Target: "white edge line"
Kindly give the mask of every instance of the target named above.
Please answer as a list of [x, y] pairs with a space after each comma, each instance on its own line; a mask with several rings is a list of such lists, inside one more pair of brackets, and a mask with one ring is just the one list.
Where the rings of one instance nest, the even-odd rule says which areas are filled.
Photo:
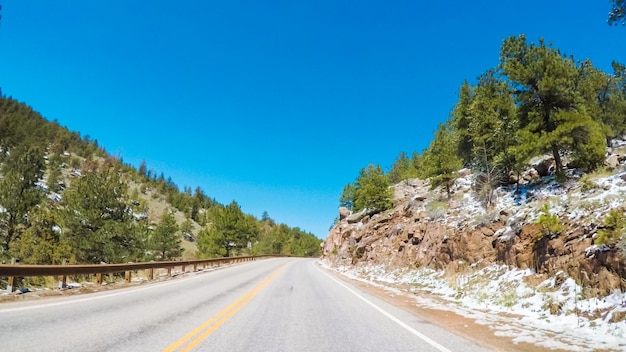
[[366, 303], [397, 324], [404, 328], [413, 334], [432, 346], [438, 350], [442, 352], [451, 352], [451, 351], [430, 338], [416, 330], [410, 326], [381, 308], [353, 290], [345, 284], [316, 266], [317, 269], [329, 278], [347, 290], [358, 298]]
[[[71, 296], [64, 296], [69, 299], [61, 302], [45, 303], [13, 308], [0, 309], [0, 313], [16, 312], [21, 311], [52, 307], [79, 303], [118, 296], [142, 291], [164, 286], [174, 285], [188, 280], [192, 280], [203, 277], [201, 274], [212, 272], [216, 270], [203, 270], [205, 271], [193, 273], [196, 275], [192, 277], [184, 277], [183, 280], [173, 280], [169, 281], [152, 283], [147, 286], [136, 288], [120, 288], [118, 292], [112, 292], [106, 293], [106, 291], [96, 292], [93, 294], [100, 294], [96, 296], [75, 299], [71, 299]], [[225, 268], [231, 267], [229, 265]]]

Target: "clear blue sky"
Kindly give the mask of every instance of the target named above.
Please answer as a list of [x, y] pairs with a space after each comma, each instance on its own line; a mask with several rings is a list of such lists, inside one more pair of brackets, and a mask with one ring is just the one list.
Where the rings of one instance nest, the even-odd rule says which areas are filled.
[[199, 187], [223, 204], [236, 199], [244, 211], [259, 217], [264, 210], [277, 221], [302, 228], [324, 239], [337, 213], [338, 199], [345, 184], [354, 181], [360, 169], [373, 162], [388, 170], [400, 151], [421, 151], [427, 146], [438, 123], [445, 121], [457, 98], [457, 91], [464, 79], [473, 82], [478, 75], [497, 64], [500, 44], [507, 36], [525, 33], [533, 42], [542, 36], [566, 53], [592, 60], [595, 65], [609, 72], [611, 60], [626, 62], [626, 27], [609, 27], [605, 22], [610, 6], [609, 0], [457, 1], [346, 1], [342, 0], [254, 1], [204, 1], [118, 0], [98, 1], [0, 0], [2, 15], [0, 26], [0, 86], [4, 94], [29, 104], [46, 117], [96, 140], [110, 153], [138, 167], [143, 159], [149, 168], [170, 177], [180, 187]]

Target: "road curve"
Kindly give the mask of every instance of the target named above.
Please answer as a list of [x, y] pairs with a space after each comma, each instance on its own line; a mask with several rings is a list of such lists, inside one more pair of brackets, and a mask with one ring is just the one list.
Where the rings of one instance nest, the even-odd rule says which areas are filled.
[[68, 298], [51, 299], [35, 302], [0, 303], [0, 351], [204, 351], [404, 351], [444, 352], [449, 351], [488, 351], [475, 343], [455, 335], [373, 297], [320, 268], [315, 259], [276, 258], [245, 263], [218, 270], [190, 275], [186, 278], [132, 288]]

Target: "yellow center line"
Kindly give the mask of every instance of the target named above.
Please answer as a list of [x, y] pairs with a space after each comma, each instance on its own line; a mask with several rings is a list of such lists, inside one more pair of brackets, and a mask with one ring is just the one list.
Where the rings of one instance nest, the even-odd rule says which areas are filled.
[[186, 345], [181, 351], [182, 352], [190, 351], [224, 323], [251, 300], [266, 286], [285, 268], [287, 264], [285, 264], [266, 278], [258, 285], [239, 298], [214, 316], [163, 350], [163, 352], [172, 352], [176, 350], [189, 340], [196, 337]]

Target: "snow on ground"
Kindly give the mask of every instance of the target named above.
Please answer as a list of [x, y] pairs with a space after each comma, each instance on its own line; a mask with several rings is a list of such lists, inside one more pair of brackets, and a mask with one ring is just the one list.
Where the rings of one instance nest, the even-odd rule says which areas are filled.
[[386, 271], [383, 266], [354, 267], [350, 266], [331, 267], [327, 262], [322, 261], [322, 265], [343, 275], [378, 286], [413, 299], [419, 307], [451, 311], [474, 320], [479, 324], [486, 325], [498, 336], [510, 337], [516, 343], [525, 342], [546, 348], [576, 351], [593, 351], [598, 349], [620, 351], [626, 350], [626, 320], [611, 322], [612, 317], [617, 314], [626, 314], [626, 294], [616, 292], [604, 298], [581, 299], [581, 288], [570, 277], [557, 284], [556, 277], [543, 281], [534, 287], [526, 284], [526, 279], [536, 276], [529, 270], [510, 270], [505, 266], [495, 265], [465, 274], [447, 275], [442, 272], [429, 269]]
[[[508, 336], [515, 342], [527, 342], [546, 348], [579, 351], [609, 350], [626, 351], [626, 294], [619, 292], [600, 298], [583, 299], [582, 288], [564, 274], [532, 285], [527, 283], [540, 280], [531, 270], [510, 269], [504, 266], [493, 265], [477, 271], [470, 266], [465, 273], [451, 274], [429, 269], [386, 271], [383, 266], [354, 267], [350, 266], [331, 267], [327, 262], [321, 262], [327, 267], [349, 277], [383, 287], [397, 294], [401, 294], [414, 299], [416, 304], [422, 307], [452, 311], [488, 326], [499, 336]], [[602, 177], [597, 177], [587, 183], [570, 181], [563, 184], [558, 183], [554, 176], [545, 177], [537, 182], [522, 186], [517, 193], [514, 187], [502, 187], [495, 190], [496, 200], [494, 215], [504, 210], [511, 214], [506, 227], [498, 232], [497, 236], [516, 236], [515, 226], [522, 222], [526, 223], [536, 221], [541, 205], [547, 203], [551, 214], [560, 213], [572, 220], [602, 221], [610, 209], [622, 208], [626, 203], [626, 182], [623, 178], [625, 173]], [[486, 213], [484, 208], [470, 190], [474, 175], [469, 175], [456, 180], [455, 189], [463, 193], [459, 206], [465, 213], [447, 214], [447, 223], [460, 224], [467, 219]], [[587, 249], [589, 258], [595, 250], [606, 250], [601, 247], [593, 246]]]

